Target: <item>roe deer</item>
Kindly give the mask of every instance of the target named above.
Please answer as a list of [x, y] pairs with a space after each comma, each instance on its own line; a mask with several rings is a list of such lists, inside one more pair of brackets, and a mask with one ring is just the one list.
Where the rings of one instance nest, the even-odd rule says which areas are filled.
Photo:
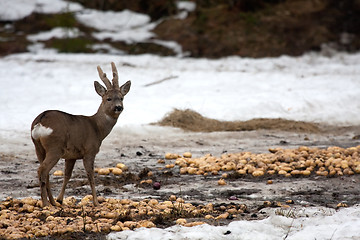
[[66, 186], [71, 176], [76, 159], [83, 159], [83, 164], [85, 168], [92, 193], [94, 206], [98, 205], [94, 181], [94, 160], [103, 140], [111, 131], [123, 109], [123, 97], [130, 91], [131, 82], [128, 81], [120, 87], [118, 81], [118, 73], [115, 65], [112, 61], [111, 65], [113, 74], [112, 84], [98, 65], [97, 69], [100, 77], [106, 88], [96, 81], [94, 83], [96, 92], [103, 98], [98, 111], [92, 116], [72, 115], [67, 113], [55, 110], [49, 110], [42, 113], [36, 117], [31, 126], [31, 135], [35, 148], [37, 157], [40, 163], [38, 170], [38, 175], [43, 206], [49, 206], [49, 200], [52, 205], [56, 204], [52, 195], [49, 183], [49, 172], [61, 158], [65, 159], [65, 171], [63, 183], [61, 191], [57, 199], [58, 203], [62, 203]]

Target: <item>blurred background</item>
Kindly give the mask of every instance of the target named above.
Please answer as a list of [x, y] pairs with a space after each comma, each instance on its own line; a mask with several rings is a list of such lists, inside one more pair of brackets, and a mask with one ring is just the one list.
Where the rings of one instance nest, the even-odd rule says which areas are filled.
[[[160, 0], [153, 1], [141, 0], [82, 0], [60, 1], [64, 6], [62, 11], [51, 11], [46, 0], [0, 0], [0, 56], [29, 51], [35, 52], [41, 49], [54, 49], [58, 52], [88, 53], [137, 54], [149, 53], [164, 56], [174, 56], [178, 55], [196, 57], [216, 58], [235, 55], [245, 57], [273, 57], [283, 55], [297, 56], [309, 51], [325, 51], [329, 49], [352, 52], [360, 50], [360, 0], [194, 0], [190, 1]], [[91, 23], [91, 18], [98, 18], [99, 11], [109, 13], [102, 16], [103, 28]], [[112, 24], [107, 30], [106, 26], [119, 17], [110, 13], [123, 12], [121, 25]], [[139, 30], [131, 37], [124, 29]], [[39, 33], [47, 33], [39, 38]], [[59, 1], [54, 1], [55, 6]]]

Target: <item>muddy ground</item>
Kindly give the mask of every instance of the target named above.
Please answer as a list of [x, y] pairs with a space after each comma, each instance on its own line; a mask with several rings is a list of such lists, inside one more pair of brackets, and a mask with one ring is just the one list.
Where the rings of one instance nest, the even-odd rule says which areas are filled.
[[[235, 153], [245, 151], [250, 151], [256, 153], [263, 153], [274, 147], [289, 148], [295, 148], [303, 145], [313, 147], [325, 148], [331, 146], [349, 147], [360, 145], [360, 141], [356, 137], [360, 131], [360, 127], [334, 128], [329, 128], [319, 133], [297, 133], [278, 130], [260, 130], [236, 132], [221, 132], [203, 133], [185, 132], [179, 129], [153, 126], [145, 126], [133, 128], [115, 128], [104, 142], [95, 162], [96, 167], [113, 167], [120, 162], [125, 163], [129, 169], [125, 174], [118, 176], [110, 175], [104, 176], [96, 175], [97, 194], [105, 197], [126, 198], [134, 200], [153, 198], [160, 200], [166, 200], [173, 194], [195, 204], [209, 203], [220, 204], [246, 204], [249, 210], [236, 219], [261, 219], [266, 217], [267, 213], [261, 210], [265, 201], [278, 202], [285, 204], [287, 200], [294, 200], [293, 206], [323, 206], [335, 208], [340, 201], [350, 206], [360, 202], [360, 175], [356, 174], [351, 176], [327, 177], [312, 175], [308, 177], [293, 177], [265, 176], [256, 178], [249, 176], [226, 179], [227, 185], [223, 186], [217, 185], [220, 175], [216, 176], [180, 175], [178, 166], [169, 169], [165, 168], [165, 164], [158, 163], [158, 159], [164, 159], [165, 152], [180, 153], [191, 151], [194, 157], [199, 157], [209, 153], [218, 157], [223, 153]], [[14, 198], [22, 198], [31, 196], [39, 199], [39, 189], [36, 175], [38, 164], [28, 133], [16, 133], [18, 137], [8, 138], [5, 143], [6, 134], [2, 135], [2, 144], [0, 155], [0, 200], [10, 196]], [[91, 193], [81, 161], [78, 160], [65, 195], [80, 198]], [[57, 195], [61, 187], [62, 178], [51, 175], [52, 190]], [[150, 178], [163, 184], [159, 190], [154, 190], [152, 184], [140, 184], [141, 180]], [[63, 170], [64, 161], [60, 160], [53, 170]], [[152, 177], [146, 176], [148, 171], [154, 172]], [[229, 196], [235, 196], [238, 200], [229, 200]], [[273, 184], [266, 184], [269, 179], [273, 180]], [[166, 160], [166, 163], [171, 163], [175, 160]]]

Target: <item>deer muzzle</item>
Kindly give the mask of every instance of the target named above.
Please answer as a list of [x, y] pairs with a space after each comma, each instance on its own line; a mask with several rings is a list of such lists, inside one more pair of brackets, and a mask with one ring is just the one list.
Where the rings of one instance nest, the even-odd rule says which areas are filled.
[[118, 105], [120, 106], [115, 106], [114, 111], [117, 112], [122, 112], [123, 110], [123, 106], [122, 106]]

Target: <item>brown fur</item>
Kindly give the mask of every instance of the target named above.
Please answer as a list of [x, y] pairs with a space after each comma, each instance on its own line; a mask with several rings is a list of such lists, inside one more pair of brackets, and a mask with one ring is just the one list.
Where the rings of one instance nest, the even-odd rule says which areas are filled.
[[63, 112], [55, 110], [49, 110], [42, 113], [34, 120], [31, 126], [32, 131], [37, 124], [41, 124], [41, 126], [52, 129], [51, 134], [41, 136], [36, 139], [32, 138], [40, 165], [38, 169], [38, 174], [41, 193], [41, 198], [44, 206], [49, 205], [49, 200], [52, 205], [56, 205], [54, 199], [51, 193], [49, 182], [49, 172], [61, 158], [65, 159], [65, 172], [63, 185], [57, 201], [61, 203], [63, 199], [66, 186], [71, 176], [76, 159], [83, 159], [83, 163], [86, 171], [92, 192], [94, 205], [98, 205], [94, 181], [94, 160], [103, 140], [111, 131], [123, 109], [123, 97], [129, 92], [131, 84], [129, 81], [119, 88], [117, 81], [117, 71], [115, 66], [112, 62], [112, 68], [114, 76], [113, 85], [109, 85], [109, 81], [98, 66], [99, 75], [108, 89], [105, 88], [97, 82], [95, 82], [95, 90], [102, 98], [102, 102], [96, 114], [92, 116], [73, 115]]

